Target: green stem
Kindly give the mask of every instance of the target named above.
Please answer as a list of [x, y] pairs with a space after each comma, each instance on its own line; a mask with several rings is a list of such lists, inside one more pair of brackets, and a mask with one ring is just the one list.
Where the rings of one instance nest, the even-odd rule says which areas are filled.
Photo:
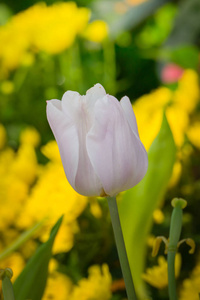
[[183, 204], [181, 200], [177, 199], [172, 213], [170, 227], [169, 239], [168, 250], [167, 258], [168, 262], [168, 279], [169, 299], [172, 300], [177, 300], [176, 284], [175, 275], [175, 257], [177, 249], [177, 245], [179, 241], [181, 232], [182, 222], [182, 214]]
[[137, 299], [133, 282], [130, 268], [126, 251], [123, 235], [120, 222], [117, 204], [116, 199], [116, 197], [109, 197], [108, 200], [108, 204], [112, 223], [114, 234], [115, 239], [118, 253], [119, 259], [126, 288], [128, 300], [137, 300]]
[[169, 295], [169, 299], [172, 300], [177, 300], [176, 286], [175, 273], [175, 259], [176, 251], [172, 252], [170, 252], [169, 251], [167, 260], [168, 262], [168, 281]]
[[13, 288], [11, 281], [9, 277], [5, 276], [2, 280], [2, 288], [4, 300], [15, 300]]
[[30, 229], [25, 232], [18, 238], [7, 248], [2, 252], [0, 254], [0, 260], [4, 259], [6, 257], [16, 250], [17, 249], [24, 243], [41, 227], [44, 222], [44, 220], [42, 220], [42, 221], [38, 223]]

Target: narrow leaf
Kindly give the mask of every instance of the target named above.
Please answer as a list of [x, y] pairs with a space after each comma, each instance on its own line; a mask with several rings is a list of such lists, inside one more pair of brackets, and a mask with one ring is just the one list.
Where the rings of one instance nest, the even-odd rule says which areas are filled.
[[9, 277], [5, 276], [2, 281], [2, 288], [4, 300], [15, 300], [14, 294], [13, 291], [13, 287], [11, 281]]
[[0, 260], [2, 260], [6, 257], [10, 255], [11, 253], [15, 251], [20, 247], [35, 234], [36, 231], [43, 225], [44, 221], [43, 219], [42, 221], [38, 223], [28, 230], [23, 233], [10, 245], [4, 250], [0, 253]]
[[62, 216], [54, 226], [51, 231], [51, 233], [48, 241], [40, 246], [32, 258], [28, 262], [26, 266], [14, 283], [14, 292], [16, 300], [24, 300], [26, 299], [37, 300], [41, 299], [45, 288], [48, 274], [48, 265], [52, 255], [52, 247], [57, 233], [62, 221]]
[[141, 182], [136, 186], [125, 193], [124, 194], [122, 199], [119, 203], [119, 211], [129, 259], [131, 269], [136, 290], [141, 297], [145, 296], [145, 289], [141, 279], [141, 274], [143, 271], [145, 261], [146, 247], [146, 242], [148, 234], [150, 231], [152, 223], [152, 215], [154, 210], [162, 199], [167, 188], [168, 182], [170, 178], [175, 160], [176, 149], [171, 131], [165, 115], [164, 114], [162, 125], [159, 133], [150, 148], [148, 154], [149, 164], [147, 173]]

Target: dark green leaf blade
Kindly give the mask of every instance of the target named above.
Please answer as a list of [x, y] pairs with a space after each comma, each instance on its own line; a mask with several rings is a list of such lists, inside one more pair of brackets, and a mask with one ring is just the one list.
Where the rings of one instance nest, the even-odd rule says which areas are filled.
[[24, 300], [26, 299], [37, 300], [41, 299], [45, 288], [48, 272], [48, 265], [52, 255], [52, 249], [55, 238], [60, 226], [62, 222], [62, 216], [54, 226], [51, 231], [50, 237], [49, 237], [48, 241], [41, 245], [33, 256], [28, 262], [26, 266], [14, 283], [13, 288], [14, 286], [14, 292], [16, 300]]

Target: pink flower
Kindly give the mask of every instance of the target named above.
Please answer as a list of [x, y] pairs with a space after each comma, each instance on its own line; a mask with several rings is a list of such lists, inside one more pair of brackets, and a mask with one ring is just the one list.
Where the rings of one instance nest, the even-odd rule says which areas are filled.
[[177, 82], [181, 77], [184, 71], [182, 68], [175, 64], [169, 63], [171, 64], [167, 64], [162, 70], [161, 74], [161, 78], [164, 83], [170, 83]]
[[135, 116], [129, 98], [125, 96], [119, 102], [115, 97], [108, 95], [100, 84], [97, 84], [87, 91], [86, 95], [82, 96], [77, 92], [67, 91], [63, 96], [61, 101], [53, 99], [47, 102], [47, 118], [58, 144], [62, 161], [66, 176], [70, 184], [78, 193], [88, 196], [102, 196], [106, 195], [113, 196], [136, 185], [144, 176], [147, 170], [148, 161], [146, 151], [139, 138]]

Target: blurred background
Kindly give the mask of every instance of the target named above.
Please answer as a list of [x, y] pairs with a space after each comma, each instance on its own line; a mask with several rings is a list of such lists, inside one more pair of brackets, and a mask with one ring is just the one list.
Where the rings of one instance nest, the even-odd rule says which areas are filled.
[[[1, 209], [0, 226], [0, 264], [2, 268], [9, 266], [13, 269], [15, 280], [40, 244], [47, 240], [50, 229], [59, 217], [64, 213], [64, 220], [55, 241], [46, 289], [42, 300], [81, 299], [88, 300], [125, 299], [126, 295], [115, 247], [107, 205], [103, 199], [89, 199], [79, 195], [71, 188], [64, 175], [58, 149], [46, 119], [46, 99], [61, 99], [65, 91], [72, 90], [83, 94], [96, 83], [102, 84], [108, 93], [120, 98], [126, 94], [130, 99], [136, 115], [140, 137], [148, 152], [162, 127], [163, 112], [165, 112], [171, 131], [163, 135], [163, 141], [167, 142], [171, 132], [175, 146], [174, 153], [167, 143], [162, 147], [154, 145], [160, 161], [164, 156], [160, 149], [165, 149], [170, 156], [159, 166], [157, 160], [151, 161], [150, 166], [158, 166], [158, 172], [168, 175], [163, 179], [162, 193], [158, 190], [156, 195], [157, 199], [148, 212], [149, 204], [144, 205], [149, 225], [143, 236], [142, 246], [145, 256], [141, 258], [137, 273], [137, 287], [139, 299], [168, 299], [166, 261], [163, 256], [164, 248], [159, 252], [160, 256], [156, 259], [151, 257], [152, 244], [155, 236], [160, 235], [168, 236], [171, 209], [170, 202], [173, 197], [181, 197], [187, 200], [188, 204], [183, 221], [183, 238], [192, 237], [198, 246], [194, 255], [188, 256], [188, 245], [181, 246], [182, 265], [180, 255], [177, 259], [177, 274], [180, 299], [197, 299], [200, 292], [200, 265], [198, 244], [200, 240], [200, 115], [199, 88], [200, 0], [118, 0], [36, 1], [32, 0], [22, 1], [7, 0], [0, 2], [0, 205]], [[18, 237], [40, 221], [44, 222], [34, 229], [20, 245], [14, 244]], [[135, 234], [131, 238], [137, 245], [137, 238]], [[85, 290], [91, 291], [82, 298]], [[141, 224], [146, 224], [146, 216]], [[8, 248], [14, 243], [13, 249]], [[133, 220], [136, 214], [133, 210]]]

